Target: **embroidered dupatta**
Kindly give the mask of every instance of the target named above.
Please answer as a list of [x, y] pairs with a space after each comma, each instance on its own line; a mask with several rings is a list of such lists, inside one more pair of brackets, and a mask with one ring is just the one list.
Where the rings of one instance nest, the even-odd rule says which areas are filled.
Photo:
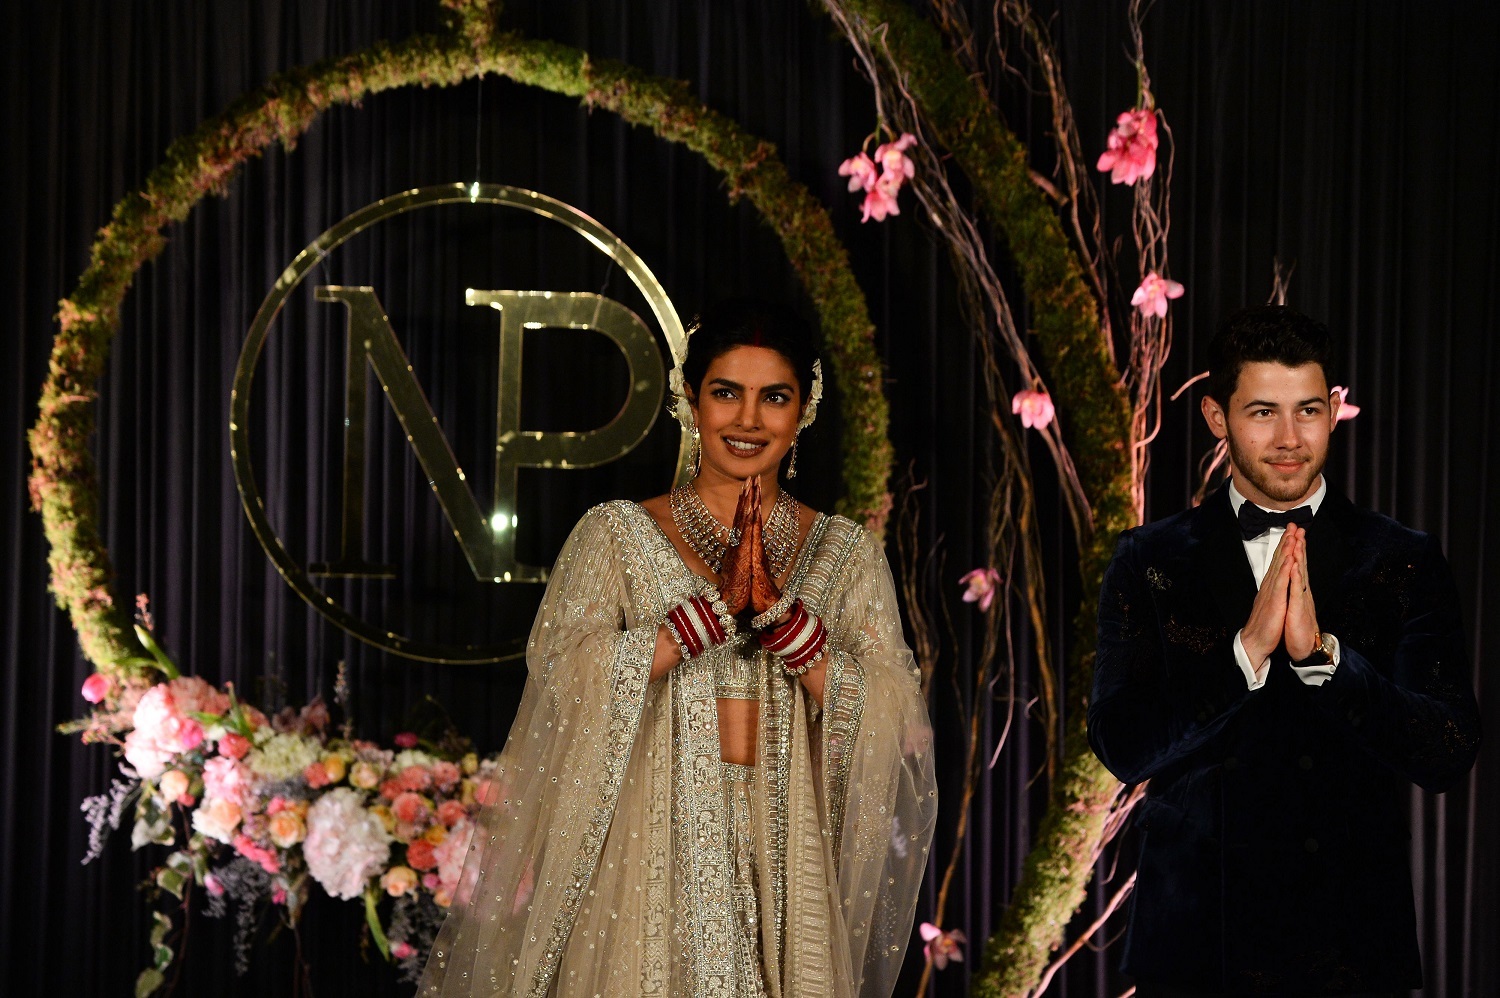
[[[669, 608], [708, 584], [688, 569], [648, 512], [631, 502], [612, 502], [589, 511], [575, 528], [557, 562], [528, 644], [526, 690], [501, 759], [497, 798], [482, 811], [451, 912], [435, 943], [417, 993], [429, 996], [488, 994], [543, 996], [641, 995], [736, 998], [733, 928], [713, 655], [737, 653], [728, 646], [682, 664], [657, 684], [648, 682], [658, 628]], [[761, 942], [767, 987], [773, 997], [890, 995], [903, 959], [936, 814], [930, 730], [912, 657], [903, 640], [891, 574], [878, 544], [860, 526], [840, 517], [819, 517], [804, 543], [787, 585], [830, 630], [824, 701], [821, 709], [767, 652], [755, 651], [760, 691], [757, 828]]]

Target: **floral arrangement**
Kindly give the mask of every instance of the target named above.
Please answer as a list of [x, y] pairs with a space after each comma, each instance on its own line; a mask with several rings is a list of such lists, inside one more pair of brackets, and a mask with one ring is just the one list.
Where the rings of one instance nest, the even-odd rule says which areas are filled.
[[[140, 640], [151, 651], [159, 680], [120, 681], [101, 672], [89, 676], [81, 693], [96, 706], [84, 723], [86, 739], [114, 743], [123, 758], [111, 791], [83, 802], [91, 827], [89, 861], [101, 854], [107, 835], [134, 805], [132, 847], [160, 844], [173, 850], [151, 876], [156, 888], [188, 906], [195, 883], [208, 894], [207, 914], [222, 917], [235, 907], [237, 971], [247, 970], [251, 936], [262, 912], [274, 908], [293, 930], [314, 886], [339, 899], [363, 901], [369, 932], [382, 956], [399, 965], [405, 978], [414, 981], [458, 885], [478, 809], [499, 795], [498, 760], [480, 758], [452, 733], [433, 744], [411, 732], [398, 734], [389, 748], [330, 729], [330, 712], [320, 698], [300, 709], [288, 708], [271, 717], [239, 699], [231, 685], [221, 689], [196, 676], [183, 676], [144, 627], [138, 627]], [[176, 954], [171, 916], [158, 912], [153, 936], [154, 960], [137, 981], [136, 995], [149, 994], [162, 985]], [[386, 916], [379, 911], [385, 898], [393, 901]]]

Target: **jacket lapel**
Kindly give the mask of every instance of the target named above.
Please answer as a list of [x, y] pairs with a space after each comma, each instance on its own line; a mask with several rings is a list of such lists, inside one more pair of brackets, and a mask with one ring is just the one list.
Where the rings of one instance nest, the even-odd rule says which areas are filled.
[[1242, 626], [1248, 618], [1257, 590], [1254, 577], [1232, 509], [1226, 485], [1209, 497], [1198, 509], [1194, 530], [1198, 543], [1194, 546], [1196, 577], [1205, 579], [1217, 602], [1222, 622], [1234, 628]]
[[1353, 560], [1353, 548], [1350, 538], [1353, 508], [1349, 500], [1329, 486], [1317, 515], [1307, 529], [1307, 556], [1310, 586], [1318, 612], [1320, 627], [1332, 630], [1345, 602], [1344, 578]]

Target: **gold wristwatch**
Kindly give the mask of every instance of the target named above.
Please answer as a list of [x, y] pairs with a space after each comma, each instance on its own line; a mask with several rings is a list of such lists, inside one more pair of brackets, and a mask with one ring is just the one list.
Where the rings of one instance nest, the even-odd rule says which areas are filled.
[[1320, 631], [1317, 635], [1317, 642], [1311, 654], [1304, 659], [1293, 663], [1299, 667], [1329, 665], [1334, 663], [1334, 638], [1330, 633]]

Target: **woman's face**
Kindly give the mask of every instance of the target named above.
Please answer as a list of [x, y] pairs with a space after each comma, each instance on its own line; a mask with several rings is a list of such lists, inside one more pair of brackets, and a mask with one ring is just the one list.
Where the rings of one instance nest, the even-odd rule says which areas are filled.
[[769, 472], [774, 481], [778, 467], [793, 444], [804, 402], [791, 361], [774, 349], [752, 346], [732, 347], [710, 363], [693, 406], [697, 416], [702, 452], [702, 475], [739, 480]]

